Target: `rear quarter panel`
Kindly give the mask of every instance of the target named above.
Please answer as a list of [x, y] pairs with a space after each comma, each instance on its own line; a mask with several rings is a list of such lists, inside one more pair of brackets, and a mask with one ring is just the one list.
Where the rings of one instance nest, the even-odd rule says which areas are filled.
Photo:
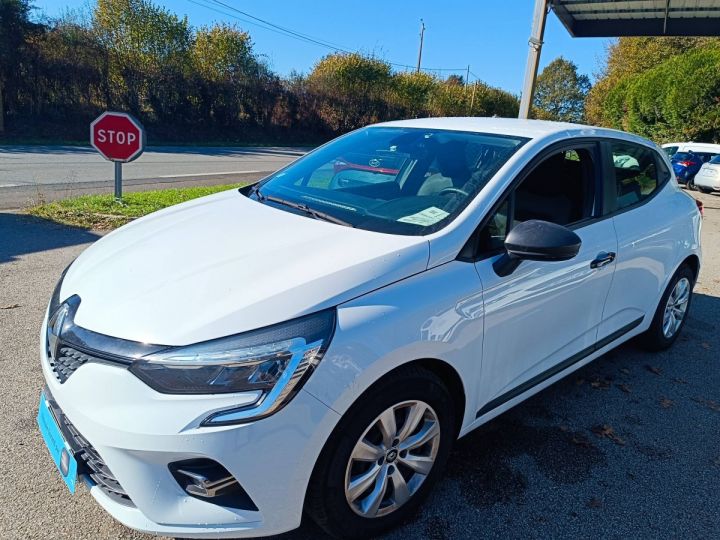
[[701, 258], [700, 236], [701, 218], [694, 199], [679, 188], [672, 178], [654, 198], [645, 204], [628, 210], [612, 217], [618, 240], [618, 252], [617, 265], [611, 289], [606, 303], [604, 319], [599, 335], [608, 335], [639, 317], [644, 317], [642, 329], [649, 326], [660, 299], [669, 281], [681, 263], [689, 256], [694, 254]]

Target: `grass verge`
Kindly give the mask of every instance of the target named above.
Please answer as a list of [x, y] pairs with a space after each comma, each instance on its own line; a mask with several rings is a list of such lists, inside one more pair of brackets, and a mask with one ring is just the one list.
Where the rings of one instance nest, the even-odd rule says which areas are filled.
[[124, 195], [122, 204], [115, 202], [113, 195], [86, 195], [38, 205], [26, 210], [29, 214], [63, 224], [101, 230], [110, 230], [155, 211], [196, 198], [245, 185], [241, 183], [224, 185], [181, 188], [128, 193]]

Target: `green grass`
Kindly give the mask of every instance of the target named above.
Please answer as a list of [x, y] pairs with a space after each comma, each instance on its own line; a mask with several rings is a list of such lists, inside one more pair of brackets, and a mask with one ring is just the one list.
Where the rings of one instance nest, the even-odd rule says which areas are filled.
[[247, 184], [229, 184], [224, 185], [160, 190], [128, 193], [124, 195], [122, 203], [117, 203], [112, 195], [86, 195], [38, 205], [28, 209], [28, 213], [35, 216], [68, 225], [103, 230], [110, 230], [123, 225], [137, 218], [158, 210], [196, 198], [241, 186]]

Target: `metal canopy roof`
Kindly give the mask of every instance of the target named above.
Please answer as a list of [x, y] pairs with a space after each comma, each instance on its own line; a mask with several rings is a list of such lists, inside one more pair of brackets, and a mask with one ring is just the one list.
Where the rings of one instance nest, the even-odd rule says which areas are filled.
[[720, 36], [720, 0], [549, 0], [552, 9], [573, 37], [663, 36]]

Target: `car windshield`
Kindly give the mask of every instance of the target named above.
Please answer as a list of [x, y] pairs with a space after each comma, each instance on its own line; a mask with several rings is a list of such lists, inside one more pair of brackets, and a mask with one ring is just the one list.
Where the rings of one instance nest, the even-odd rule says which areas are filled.
[[720, 154], [715, 156], [709, 161], [709, 163], [714, 164], [720, 164]]
[[439, 230], [455, 218], [479, 192], [499, 169], [528, 139], [503, 135], [413, 128], [385, 127], [371, 127], [352, 132], [314, 151], [260, 183], [251, 193], [251, 197], [284, 210], [305, 213], [309, 216], [368, 230], [403, 235], [423, 235]]

